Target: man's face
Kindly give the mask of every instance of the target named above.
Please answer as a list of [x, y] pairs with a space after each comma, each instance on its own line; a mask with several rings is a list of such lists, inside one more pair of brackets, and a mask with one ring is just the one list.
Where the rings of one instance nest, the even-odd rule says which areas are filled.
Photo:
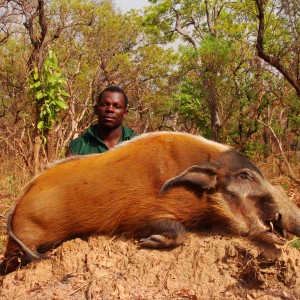
[[125, 100], [122, 93], [106, 91], [103, 95], [99, 103], [95, 107], [95, 112], [98, 117], [98, 123], [105, 127], [112, 128], [116, 128], [121, 125], [123, 121], [127, 116], [127, 110], [125, 107]]

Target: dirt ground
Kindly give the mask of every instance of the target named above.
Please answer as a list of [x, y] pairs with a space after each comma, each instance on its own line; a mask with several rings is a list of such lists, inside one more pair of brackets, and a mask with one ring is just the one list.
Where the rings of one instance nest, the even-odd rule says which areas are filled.
[[[76, 239], [66, 242], [52, 252], [50, 259], [40, 261], [30, 264], [24, 268], [0, 278], [0, 299], [46, 299], [101, 299], [105, 300], [114, 299], [179, 299], [245, 299], [249, 300], [256, 299], [266, 300], [271, 299], [300, 299], [300, 251], [287, 244], [281, 247], [256, 244], [245, 239], [231, 235], [222, 228], [211, 228], [197, 233], [189, 233], [186, 242], [180, 247], [170, 250], [155, 250], [139, 249], [137, 241], [116, 237], [98, 236], [89, 238], [88, 240]], [[4, 241], [5, 237], [3, 230], [10, 202], [0, 200], [0, 211], [2, 231], [0, 238]], [[295, 186], [290, 186], [289, 195], [296, 203], [300, 202], [299, 188]], [[0, 250], [0, 260], [2, 254]]]
[[299, 250], [287, 246], [279, 248], [256, 245], [246, 240], [223, 233], [209, 230], [201, 233], [190, 233], [184, 245], [173, 250], [165, 251], [139, 249], [137, 243], [120, 238], [112, 239], [104, 236], [92, 237], [87, 241], [77, 239], [66, 242], [54, 251], [51, 258], [31, 264], [24, 268], [1, 278], [0, 299], [176, 299], [300, 299], [300, 273]]

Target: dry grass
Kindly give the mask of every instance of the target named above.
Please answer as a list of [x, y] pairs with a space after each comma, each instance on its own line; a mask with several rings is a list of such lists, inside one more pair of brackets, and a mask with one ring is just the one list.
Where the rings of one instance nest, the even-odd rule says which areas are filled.
[[[291, 200], [293, 200], [300, 208], [300, 185], [290, 178], [288, 175], [290, 175], [286, 167], [282, 161], [277, 157], [271, 157], [265, 161], [257, 161], [256, 163], [264, 173], [265, 175], [270, 181], [274, 185], [281, 185], [285, 190], [289, 196]], [[295, 179], [300, 180], [300, 152], [291, 152], [288, 157], [290, 165], [293, 171]]]
[[0, 256], [3, 252], [6, 239], [6, 225], [7, 217], [9, 213], [11, 208], [14, 204], [18, 194], [25, 185], [31, 178], [24, 168], [20, 168], [15, 162], [14, 159], [9, 160], [6, 156], [6, 160], [0, 161]]

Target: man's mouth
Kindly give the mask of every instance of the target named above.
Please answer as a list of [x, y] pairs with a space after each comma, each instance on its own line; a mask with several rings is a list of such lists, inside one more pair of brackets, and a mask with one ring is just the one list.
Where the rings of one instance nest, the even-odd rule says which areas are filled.
[[102, 117], [104, 118], [102, 119], [107, 120], [114, 120], [116, 119], [112, 116], [107, 115]]

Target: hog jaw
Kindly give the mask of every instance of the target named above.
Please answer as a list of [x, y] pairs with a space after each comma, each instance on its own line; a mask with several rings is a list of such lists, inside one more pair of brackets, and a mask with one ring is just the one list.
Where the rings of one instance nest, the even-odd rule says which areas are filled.
[[295, 203], [290, 200], [284, 190], [279, 186], [273, 186], [267, 182], [266, 184], [267, 188], [270, 192], [269, 196], [259, 203], [258, 202], [257, 206], [260, 212], [260, 221], [259, 219], [260, 224], [259, 228], [254, 228], [254, 225], [250, 230], [250, 237], [259, 240], [264, 241], [268, 243], [272, 243], [281, 245], [285, 243], [286, 232], [300, 237], [300, 210]]
[[[263, 189], [257, 193], [249, 193], [246, 198], [247, 200], [241, 203], [241, 209], [248, 212], [242, 216], [246, 221], [248, 225], [247, 230], [241, 235], [246, 235], [251, 239], [259, 240], [268, 243], [282, 245], [285, 243], [285, 233], [288, 232], [297, 236], [300, 236], [300, 210], [288, 197], [282, 188], [274, 187], [264, 180], [261, 184], [265, 187], [265, 191]], [[261, 197], [256, 198], [261, 192]]]

